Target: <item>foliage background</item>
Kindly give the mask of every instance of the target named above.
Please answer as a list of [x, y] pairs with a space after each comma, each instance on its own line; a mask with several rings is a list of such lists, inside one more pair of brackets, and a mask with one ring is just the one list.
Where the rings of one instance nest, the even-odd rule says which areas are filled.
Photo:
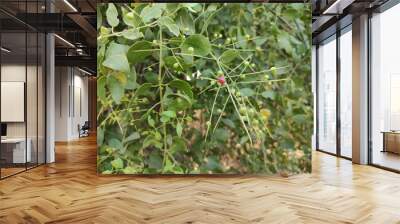
[[98, 45], [98, 172], [104, 174], [146, 174], [161, 173], [184, 174], [211, 173], [240, 173], [287, 174], [311, 171], [311, 138], [313, 127], [311, 80], [311, 13], [309, 4], [276, 4], [256, 3], [252, 4], [148, 3], [116, 4], [98, 4], [97, 17]]

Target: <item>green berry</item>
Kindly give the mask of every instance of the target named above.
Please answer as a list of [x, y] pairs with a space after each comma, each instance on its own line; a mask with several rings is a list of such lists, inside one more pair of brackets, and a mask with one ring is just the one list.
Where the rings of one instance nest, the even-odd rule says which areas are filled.
[[174, 63], [173, 66], [174, 68], [178, 68], [179, 66], [179, 64], [178, 63]]
[[241, 114], [245, 114], [246, 112], [246, 108], [244, 107], [240, 107], [239, 111]]
[[211, 122], [209, 121], [207, 121], [206, 124], [207, 126], [211, 126]]
[[222, 34], [219, 34], [218, 37], [221, 38], [222, 38]]
[[189, 47], [188, 50], [189, 52], [193, 52], [194, 50], [194, 48], [193, 47]]
[[157, 44], [157, 40], [153, 40], [152, 42], [153, 44]]
[[213, 79], [211, 82], [211, 85], [215, 85], [216, 83], [215, 79], [214, 81]]
[[228, 44], [231, 42], [231, 38], [227, 38], [226, 41], [227, 45]]
[[244, 65], [247, 66], [249, 66], [250, 63], [248, 61], [244, 61]]
[[101, 36], [102, 35], [106, 35], [110, 33], [110, 30], [107, 28], [102, 26], [100, 29]]
[[219, 70], [217, 73], [218, 76], [223, 76], [224, 75], [223, 71]]
[[243, 74], [241, 74], [240, 77], [242, 79], [244, 79], [246, 76]]
[[277, 71], [276, 67], [271, 67], [270, 69], [271, 73], [275, 75], [276, 73], [276, 69]]
[[152, 71], [153, 69], [150, 67], [148, 67], [148, 71]]
[[255, 63], [252, 63], [250, 66], [254, 68], [256, 66]]
[[129, 19], [134, 19], [134, 15], [133, 12], [128, 12], [125, 16]]
[[252, 37], [248, 34], [246, 34], [245, 37], [246, 39], [250, 39]]

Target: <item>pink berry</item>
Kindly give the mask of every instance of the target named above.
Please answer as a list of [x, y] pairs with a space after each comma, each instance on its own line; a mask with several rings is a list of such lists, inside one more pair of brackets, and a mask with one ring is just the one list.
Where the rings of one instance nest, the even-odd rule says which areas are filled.
[[226, 81], [224, 76], [220, 76], [220, 78], [219, 76], [217, 80], [220, 85], [224, 85]]

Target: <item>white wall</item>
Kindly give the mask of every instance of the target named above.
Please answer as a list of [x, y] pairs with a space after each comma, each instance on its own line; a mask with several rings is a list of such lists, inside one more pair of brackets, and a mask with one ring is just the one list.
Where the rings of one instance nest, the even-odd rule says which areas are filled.
[[56, 67], [56, 76], [55, 107], [55, 125], [56, 129], [55, 136], [55, 141], [70, 141], [79, 138], [78, 125], [83, 125], [85, 121], [88, 121], [88, 78], [81, 72], [78, 69], [70, 67]]

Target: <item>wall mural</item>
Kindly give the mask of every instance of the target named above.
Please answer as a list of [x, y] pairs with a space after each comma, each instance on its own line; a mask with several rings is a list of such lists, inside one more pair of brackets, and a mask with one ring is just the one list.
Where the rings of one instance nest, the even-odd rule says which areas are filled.
[[257, 3], [251, 4], [151, 3], [98, 4], [97, 14], [98, 44], [98, 108], [98, 173], [104, 174], [276, 174], [287, 175], [311, 171], [311, 141], [313, 126], [311, 79], [311, 13], [310, 4], [277, 4]]

